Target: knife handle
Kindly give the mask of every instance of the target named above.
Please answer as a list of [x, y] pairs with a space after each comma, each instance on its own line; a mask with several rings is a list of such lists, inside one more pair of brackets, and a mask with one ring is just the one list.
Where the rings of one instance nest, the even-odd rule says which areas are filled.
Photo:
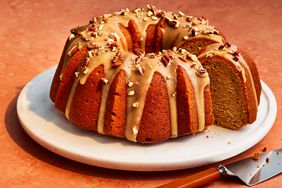
[[207, 184], [220, 178], [221, 176], [217, 168], [211, 168], [204, 171], [199, 172], [195, 174], [182, 178], [169, 183], [163, 185], [156, 188], [187, 188], [198, 187]]

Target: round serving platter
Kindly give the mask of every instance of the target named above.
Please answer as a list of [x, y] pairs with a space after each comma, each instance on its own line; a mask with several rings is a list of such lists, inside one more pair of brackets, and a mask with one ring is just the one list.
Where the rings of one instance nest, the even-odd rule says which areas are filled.
[[274, 95], [268, 86], [262, 80], [262, 91], [257, 120], [254, 123], [236, 131], [226, 129], [216, 126], [210, 127], [207, 131], [191, 136], [187, 136], [182, 138], [172, 139], [166, 142], [152, 145], [142, 145], [119, 139], [106, 136], [99, 135], [93, 132], [81, 130], [73, 126], [61, 115], [56, 110], [53, 104], [49, 98], [49, 90], [56, 66], [40, 74], [30, 81], [24, 88], [18, 98], [17, 105], [18, 116], [23, 128], [29, 136], [41, 145], [53, 152], [70, 159], [83, 163], [96, 166], [113, 169], [139, 171], [162, 171], [173, 170], [196, 167], [221, 161], [232, 157], [240, 153], [245, 151], [259, 142], [268, 132], [271, 128], [275, 120], [277, 111], [277, 106]]

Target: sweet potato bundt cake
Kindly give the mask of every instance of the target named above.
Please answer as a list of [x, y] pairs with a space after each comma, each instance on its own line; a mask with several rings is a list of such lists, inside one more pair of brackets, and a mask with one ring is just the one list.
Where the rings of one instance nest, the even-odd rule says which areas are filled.
[[93, 18], [88, 25], [72, 29], [65, 46], [51, 86], [50, 96], [57, 110], [64, 114], [67, 119], [78, 128], [95, 131], [101, 134], [122, 138], [135, 142], [144, 143], [154, 143], [181, 136], [192, 134], [203, 131], [210, 125], [214, 124], [233, 129], [237, 129], [255, 121], [258, 107], [261, 88], [257, 70], [255, 64], [247, 55], [228, 43], [221, 33], [208, 23], [207, 19], [187, 16], [181, 12], [177, 13], [166, 12], [156, 9], [153, 5], [146, 8], [137, 8], [132, 11], [125, 9], [115, 13]]

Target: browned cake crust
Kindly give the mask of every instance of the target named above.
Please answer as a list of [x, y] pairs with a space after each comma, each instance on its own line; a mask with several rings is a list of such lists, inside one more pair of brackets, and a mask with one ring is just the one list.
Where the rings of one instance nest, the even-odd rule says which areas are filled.
[[197, 110], [195, 102], [194, 89], [190, 79], [188, 77], [185, 71], [182, 67], [178, 66], [177, 70], [177, 84], [176, 89], [177, 109], [178, 119], [177, 117], [178, 125], [178, 135], [181, 136], [189, 134], [193, 134], [197, 132], [198, 128], [198, 123]]
[[[119, 24], [119, 28], [123, 34], [126, 40], [127, 45], [127, 49], [128, 51], [132, 51], [133, 47], [133, 43], [130, 33], [126, 27], [121, 24]], [[123, 46], [125, 48], [124, 46], [126, 45], [124, 43]]]
[[262, 87], [261, 89], [261, 84], [259, 75], [257, 67], [253, 59], [244, 51], [240, 49], [239, 50], [239, 51], [242, 55], [246, 61], [248, 65], [250, 70], [251, 70], [251, 73], [253, 78], [256, 91], [256, 92], [258, 99], [258, 103], [260, 102], [260, 98]]
[[133, 45], [133, 49], [137, 49], [140, 48], [140, 33], [136, 24], [133, 20], [129, 20], [128, 25], [128, 29], [130, 33], [132, 39]]
[[60, 83], [60, 77], [62, 69], [63, 69], [64, 61], [65, 54], [67, 53], [67, 49], [70, 43], [69, 39], [67, 39], [67, 40], [64, 47], [59, 63], [54, 76], [52, 82], [50, 92], [50, 97], [53, 102], [55, 102], [56, 97], [57, 93]]
[[125, 71], [121, 70], [116, 76], [110, 88], [108, 96], [104, 127], [104, 133], [107, 135], [123, 138], [125, 137], [124, 133], [125, 131], [126, 117], [127, 95], [127, 91], [126, 86], [127, 80]]
[[65, 111], [68, 99], [75, 77], [75, 73], [83, 60], [85, 59], [87, 52], [87, 48], [84, 48], [80, 50], [75, 54], [74, 55], [67, 64], [62, 77], [58, 90], [56, 97], [55, 104], [55, 106], [59, 111], [64, 113]]
[[155, 51], [154, 46], [154, 38], [156, 25], [154, 24], [150, 24], [147, 29], [146, 32], [146, 38], [145, 49], [146, 53], [151, 53]]
[[205, 106], [205, 124], [207, 129], [207, 126], [211, 126], [214, 122], [214, 118], [212, 108], [212, 100], [211, 96], [210, 85], [207, 85], [204, 90], [204, 94]]
[[165, 24], [165, 18], [161, 18], [157, 25], [156, 24], [154, 39], [155, 37], [154, 42], [154, 51], [155, 49], [154, 53], [155, 52], [161, 51], [162, 47], [161, 43], [162, 39], [162, 29], [164, 28]]
[[104, 66], [100, 65], [90, 74], [87, 80], [83, 85], [79, 83], [77, 85], [75, 91], [70, 109], [69, 116], [69, 120], [76, 126], [82, 129], [89, 130], [97, 130], [97, 125], [99, 110], [101, 108], [99, 108], [101, 100], [101, 92], [103, 84], [102, 80], [100, 79], [104, 77]]
[[[257, 114], [256, 97], [256, 93], [253, 92], [252, 86], [252, 82], [250, 81], [246, 82], [245, 85], [244, 90], [245, 88], [246, 102], [245, 100], [248, 110], [248, 121], [245, 123], [251, 123], [255, 121], [256, 119]], [[251, 80], [252, 75], [248, 73], [247, 67], [243, 66], [245, 73], [245, 75], [247, 80]]]
[[169, 111], [170, 113], [168, 100], [167, 87], [165, 81], [161, 74], [155, 71], [152, 81], [148, 90], [145, 102], [143, 113], [140, 124], [139, 131], [137, 138], [138, 143], [154, 143], [163, 141], [169, 139], [171, 136], [171, 131], [170, 118]]

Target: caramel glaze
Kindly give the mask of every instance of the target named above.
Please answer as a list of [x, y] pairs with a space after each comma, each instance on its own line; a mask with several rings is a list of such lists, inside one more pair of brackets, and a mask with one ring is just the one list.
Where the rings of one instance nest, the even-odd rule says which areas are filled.
[[[181, 13], [164, 12], [156, 9], [152, 6], [148, 6], [147, 10], [138, 8], [132, 11], [126, 9], [99, 17], [93, 19], [90, 24], [73, 30], [66, 45], [60, 65], [60, 84], [55, 101], [65, 98], [63, 105], [56, 105], [57, 109], [65, 114], [66, 118], [76, 125], [88, 130], [96, 130], [98, 133], [122, 137], [134, 142], [148, 143], [161, 141], [150, 138], [146, 140], [137, 140], [140, 127], [145, 126], [143, 119], [145, 105], [151, 101], [149, 92], [155, 78], [160, 84], [164, 84], [167, 90], [166, 94], [160, 93], [163, 97], [167, 97], [169, 106], [168, 117], [170, 126], [169, 136], [162, 139], [174, 138], [179, 136], [203, 131], [206, 126], [213, 123], [211, 104], [204, 99], [209, 97], [209, 79], [208, 74], [198, 60], [196, 56], [176, 46], [183, 46], [190, 40], [206, 40], [223, 43], [224, 39], [214, 27], [209, 25], [206, 19], [187, 16]], [[91, 110], [86, 113], [86, 117], [72, 118], [82, 113], [76, 113], [75, 109], [84, 110], [79, 108], [79, 101], [87, 104]], [[121, 117], [115, 117], [116, 106], [126, 98], [125, 106], [121, 106]], [[90, 86], [95, 94], [90, 100], [82, 91]], [[80, 119], [87, 118], [85, 125], [80, 125]], [[110, 90], [115, 92], [115, 96], [108, 96]], [[178, 89], [186, 85], [189, 90]], [[126, 89], [127, 96], [122, 95]], [[117, 128], [113, 130], [112, 122]]]

